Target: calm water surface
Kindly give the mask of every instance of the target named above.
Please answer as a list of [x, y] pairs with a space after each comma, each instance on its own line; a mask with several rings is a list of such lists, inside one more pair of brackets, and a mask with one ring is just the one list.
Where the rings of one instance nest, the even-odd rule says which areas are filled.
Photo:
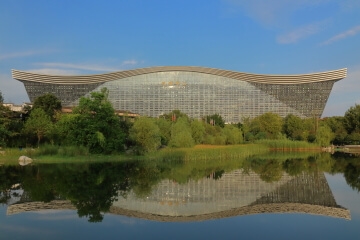
[[283, 154], [277, 153], [243, 159], [211, 162], [199, 161], [195, 162], [173, 161], [140, 161], [75, 164], [34, 164], [26, 166], [0, 166], [0, 239], [161, 239], [306, 239], [360, 239], [360, 157], [339, 154]]

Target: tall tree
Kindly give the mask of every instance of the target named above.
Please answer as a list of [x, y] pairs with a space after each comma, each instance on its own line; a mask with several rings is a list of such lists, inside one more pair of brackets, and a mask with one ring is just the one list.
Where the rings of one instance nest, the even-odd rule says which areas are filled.
[[232, 125], [225, 125], [224, 129], [223, 127], [223, 132], [226, 138], [226, 144], [238, 144], [243, 142], [243, 138], [242, 133], [240, 129]]
[[283, 131], [289, 139], [296, 140], [305, 140], [306, 138], [304, 126], [303, 121], [301, 118], [292, 114], [288, 114], [284, 119]]
[[3, 103], [4, 101], [4, 100], [1, 90], [0, 91], [0, 103]]
[[184, 116], [183, 118], [179, 118], [172, 126], [171, 133], [171, 139], [169, 142], [169, 146], [174, 147], [190, 147], [194, 146], [195, 143], [193, 138], [192, 137], [191, 129], [190, 125], [188, 121]]
[[323, 121], [331, 128], [331, 129], [334, 134], [334, 141], [333, 141], [335, 145], [339, 145], [344, 143], [346, 138], [348, 135], [346, 130], [344, 126], [344, 117], [336, 116], [332, 117], [325, 118]]
[[203, 122], [202, 122], [198, 120], [193, 120], [190, 125], [191, 125], [191, 128], [192, 136], [196, 144], [198, 144], [202, 143], [204, 136], [205, 132], [205, 128]]
[[91, 153], [109, 153], [123, 150], [123, 146], [125, 138], [118, 116], [115, 115], [114, 109], [107, 98], [108, 94], [108, 90], [104, 88], [99, 92], [92, 92], [90, 97], [82, 97], [79, 102], [79, 104], [73, 111], [77, 116], [71, 120], [71, 124], [67, 125], [71, 128], [69, 131], [69, 137], [72, 144], [85, 146], [88, 147]]
[[10, 133], [8, 130], [11, 120], [12, 113], [9, 108], [4, 106], [1, 103], [0, 106], [0, 146], [5, 146], [6, 144], [6, 140], [8, 136]]
[[283, 124], [283, 120], [279, 115], [274, 113], [269, 112], [264, 114], [263, 114], [255, 118], [251, 121], [251, 131], [254, 132], [254, 135], [258, 135], [262, 133], [265, 133], [267, 138], [273, 139], [278, 137], [281, 132]]
[[48, 93], [45, 94], [36, 98], [33, 105], [33, 109], [41, 108], [51, 119], [53, 122], [55, 119], [55, 115], [56, 111], [60, 111], [62, 107], [61, 102], [57, 97], [52, 94]]
[[161, 144], [161, 133], [159, 127], [155, 124], [154, 119], [153, 119], [146, 117], [139, 117], [135, 122], [130, 130], [130, 137], [136, 144], [139, 153], [143, 153], [155, 151]]
[[352, 132], [360, 133], [360, 105], [356, 104], [355, 105], [355, 106], [350, 107], [346, 112], [344, 116], [344, 125], [347, 130], [349, 134], [354, 133]]
[[161, 144], [163, 145], [167, 145], [171, 137], [171, 121], [161, 117], [157, 119], [156, 120], [155, 122], [158, 127], [159, 127], [161, 139]]
[[333, 140], [334, 136], [333, 132], [332, 132], [330, 127], [328, 125], [324, 124], [325, 125], [320, 126], [316, 133], [316, 137], [315, 142], [319, 144], [321, 146], [328, 146], [331, 142]]
[[46, 135], [52, 124], [50, 117], [45, 113], [43, 109], [39, 108], [37, 108], [32, 111], [29, 118], [26, 122], [24, 127], [24, 131], [31, 134], [31, 133], [35, 133], [37, 137], [38, 141], [37, 142], [38, 146], [39, 146], [41, 139]]

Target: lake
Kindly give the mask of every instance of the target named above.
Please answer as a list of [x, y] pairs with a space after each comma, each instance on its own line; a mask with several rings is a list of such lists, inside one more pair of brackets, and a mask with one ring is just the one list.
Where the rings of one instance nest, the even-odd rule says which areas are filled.
[[33, 163], [26, 166], [0, 165], [0, 239], [150, 239], [336, 239], [358, 239], [360, 235], [360, 157], [339, 153], [271, 153], [244, 158], [215, 161], [173, 161], [167, 160], [108, 162], [46, 164]]

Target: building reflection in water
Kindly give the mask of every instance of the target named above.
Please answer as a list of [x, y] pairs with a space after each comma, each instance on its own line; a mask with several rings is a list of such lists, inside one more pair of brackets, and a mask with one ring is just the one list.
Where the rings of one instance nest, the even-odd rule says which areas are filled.
[[131, 192], [126, 199], [120, 196], [118, 201], [114, 202], [111, 212], [131, 216], [162, 221], [181, 221], [202, 220], [242, 215], [262, 213], [304, 213], [322, 215], [341, 218], [350, 219], [350, 211], [337, 204], [329, 186], [323, 173], [319, 172], [307, 173], [303, 173], [294, 177], [284, 174], [280, 180], [276, 182], [265, 182], [261, 180], [258, 174], [251, 172], [246, 174], [241, 170], [237, 170], [230, 173], [226, 173], [218, 180], [211, 178], [206, 178], [196, 181], [190, 181], [186, 184], [179, 184], [169, 180], [165, 180], [159, 183], [153, 190], [150, 196], [144, 199], [139, 199]]
[[[300, 213], [320, 215], [347, 219], [351, 218], [350, 211], [340, 206], [336, 202], [323, 172], [302, 173], [296, 176], [290, 176], [284, 173], [279, 181], [273, 182], [265, 182], [254, 172], [246, 173], [241, 170], [237, 170], [229, 173], [224, 173], [220, 179], [215, 179], [214, 175], [197, 181], [191, 180], [185, 184], [180, 184], [170, 180], [164, 180], [152, 188], [151, 194], [144, 198], [138, 198], [132, 190], [125, 198], [120, 195], [110, 208], [110, 213], [158, 221], [198, 221], [244, 215], [264, 213]], [[39, 202], [28, 202], [23, 199], [7, 208], [7, 215], [28, 211], [37, 211], [49, 209], [76, 209], [68, 200], [58, 200], [47, 203]]]

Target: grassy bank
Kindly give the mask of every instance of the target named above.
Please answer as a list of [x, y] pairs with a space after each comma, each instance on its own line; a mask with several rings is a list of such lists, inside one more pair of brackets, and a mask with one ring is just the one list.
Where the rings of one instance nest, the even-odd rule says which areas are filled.
[[18, 149], [4, 149], [3, 155], [0, 155], [0, 165], [5, 164], [17, 164], [20, 156], [26, 156], [32, 158], [35, 162], [44, 163], [82, 162], [101, 161], [114, 161], [137, 160], [157, 160], [176, 161], [212, 161], [214, 160], [219, 161], [231, 159], [242, 159], [247, 156], [265, 154], [271, 150], [282, 151], [317, 151], [321, 149], [316, 145], [305, 142], [285, 140], [260, 140], [253, 144], [231, 145], [198, 145], [193, 148], [164, 148], [152, 153], [147, 154], [143, 156], [139, 156], [128, 154], [122, 154], [102, 155], [90, 154], [86, 148], [70, 146], [66, 147], [62, 147], [50, 145], [44, 145], [34, 149], [29, 148], [20, 150]]
[[32, 158], [34, 162], [45, 163], [79, 162], [100, 161], [113, 161], [136, 160], [154, 160], [156, 159], [169, 161], [173, 160], [190, 161], [196, 160], [198, 161], [235, 159], [257, 154], [261, 154], [268, 151], [268, 147], [258, 144], [248, 144], [244, 145], [231, 145], [227, 146], [205, 145], [198, 145], [193, 148], [165, 148], [155, 152], [140, 156], [125, 154], [102, 155], [90, 154], [88, 152], [85, 148], [71, 147], [60, 147], [48, 145], [40, 146], [40, 148], [32, 149], [29, 148], [21, 150], [17, 149], [5, 149], [4, 154], [0, 156], [0, 164], [17, 164], [20, 156], [26, 156]]
[[20, 150], [16, 148], [8, 149], [4, 149], [4, 154], [0, 156], [0, 164], [18, 164], [18, 160], [20, 156], [26, 156], [32, 158], [35, 163], [61, 163], [90, 162], [97, 161], [101, 162], [108, 161], [148, 160], [183, 161], [225, 161], [229, 159], [242, 159], [252, 155], [267, 154], [270, 150], [283, 151], [301, 151], [317, 150], [321, 149], [317, 145], [304, 142], [284, 140], [262, 140], [252, 144], [230, 145], [225, 146], [221, 145], [198, 145], [193, 148], [165, 148], [155, 152], [140, 156], [122, 153], [123, 154], [102, 155], [90, 154], [86, 148], [76, 147], [71, 146], [67, 147], [61, 147], [49, 145], [44, 145], [34, 149], [28, 148]]
[[226, 146], [202, 145], [198, 145], [193, 148], [166, 148], [151, 154], [146, 155], [148, 158], [152, 158], [168, 160], [177, 160], [190, 161], [197, 160], [195, 161], [212, 160], [221, 160], [234, 159], [246, 157], [252, 155], [265, 153], [269, 151], [269, 148], [261, 144], [247, 144], [245, 145], [230, 145]]
[[272, 150], [281, 151], [321, 151], [321, 147], [318, 145], [314, 143], [310, 143], [306, 141], [294, 141], [286, 139], [277, 140], [273, 140], [265, 139], [264, 140], [260, 140], [256, 141], [256, 144], [260, 144], [266, 146]]

